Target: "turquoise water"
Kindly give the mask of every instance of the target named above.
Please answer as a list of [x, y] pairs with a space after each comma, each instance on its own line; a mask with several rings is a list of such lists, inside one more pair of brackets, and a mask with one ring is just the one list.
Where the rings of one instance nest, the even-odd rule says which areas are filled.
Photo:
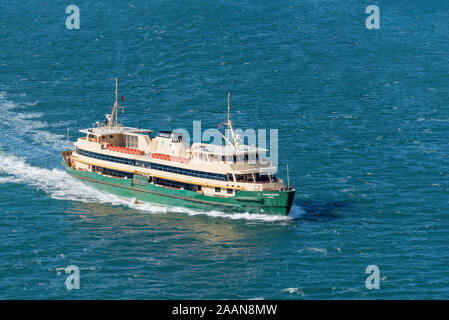
[[[80, 30], [66, 30], [65, 23], [67, 2], [2, 2], [0, 20], [0, 299], [39, 299], [229, 299], [422, 299], [449, 298], [448, 234], [449, 100], [449, 6], [447, 1], [393, 1], [387, 3], [351, 1], [205, 1], [80, 1]], [[279, 129], [280, 177], [284, 177], [288, 161], [291, 183], [298, 189], [290, 218], [279, 218], [164, 208], [148, 204], [138, 204], [93, 190], [67, 176], [59, 165], [59, 152], [67, 148], [66, 131], [69, 127], [74, 142], [77, 129], [89, 127], [112, 108], [115, 76], [119, 77], [119, 95], [125, 96], [126, 113], [120, 117], [127, 125], [148, 127], [158, 130], [178, 128], [191, 129], [193, 120], [201, 120], [203, 128], [212, 128], [225, 119], [227, 89], [231, 89], [234, 125], [242, 129], [275, 128]], [[367, 30], [365, 8], [373, 3], [380, 6], [381, 30]], [[73, 264], [80, 268], [80, 290], [66, 290], [64, 268]], [[377, 265], [380, 270], [380, 290], [368, 290], [365, 286], [367, 265]]]

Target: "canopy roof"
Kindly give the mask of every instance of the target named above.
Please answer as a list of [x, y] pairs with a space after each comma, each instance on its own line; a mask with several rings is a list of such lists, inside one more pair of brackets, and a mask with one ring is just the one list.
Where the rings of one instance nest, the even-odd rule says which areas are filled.
[[93, 127], [95, 128], [83, 129], [82, 129], [78, 131], [83, 133], [90, 134], [101, 135], [116, 134], [122, 134], [131, 133], [140, 134], [153, 132], [153, 130], [146, 129], [142, 129], [130, 127], [113, 127], [110, 129], [107, 127]]

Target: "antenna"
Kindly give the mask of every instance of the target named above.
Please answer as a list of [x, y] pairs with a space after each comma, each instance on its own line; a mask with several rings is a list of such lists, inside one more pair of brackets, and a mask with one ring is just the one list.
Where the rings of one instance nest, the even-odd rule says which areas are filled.
[[116, 126], [117, 128], [118, 116], [118, 98], [117, 100], [118, 94], [118, 85], [117, 81], [118, 81], [116, 77], [115, 79], [116, 83], [116, 87], [115, 91], [116, 95], [115, 104], [116, 110], [115, 114], [116, 120]]
[[231, 94], [229, 90], [228, 93], [228, 103], [227, 107], [228, 113], [228, 123], [230, 123], [230, 96]]
[[118, 96], [118, 87], [117, 78], [115, 78], [116, 86], [115, 90], [115, 94], [116, 96], [114, 105], [109, 119], [108, 118], [109, 123], [108, 124], [108, 128], [111, 129], [114, 122], [114, 117], [115, 115], [116, 126], [117, 128], [117, 114], [118, 104], [117, 100]]
[[229, 141], [230, 121], [230, 94], [231, 94], [229, 90], [228, 92], [228, 96], [227, 113], [227, 126], [228, 124], [227, 137], [228, 141]]
[[[231, 120], [230, 117], [230, 96], [231, 94], [229, 90], [228, 93], [228, 119], [226, 125], [228, 126], [227, 135], [226, 141], [231, 145], [233, 145], [236, 150], [238, 147], [238, 139], [234, 134], [234, 133]], [[233, 143], [229, 143], [229, 130], [232, 137]]]

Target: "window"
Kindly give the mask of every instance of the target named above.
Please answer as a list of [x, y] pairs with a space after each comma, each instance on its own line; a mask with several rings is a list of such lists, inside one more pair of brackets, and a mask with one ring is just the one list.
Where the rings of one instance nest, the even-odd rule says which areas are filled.
[[257, 182], [269, 182], [270, 180], [269, 176], [267, 174], [263, 173], [262, 174], [260, 173], [255, 173], [255, 178]]
[[229, 194], [233, 194], [233, 189], [227, 189], [227, 193]]
[[148, 168], [151, 169], [151, 163], [149, 162], [136, 160], [135, 163], [136, 166], [144, 168]]
[[215, 187], [215, 192], [219, 193], [220, 191], [221, 193], [221, 188], [217, 187]]
[[124, 135], [125, 141], [125, 145], [127, 148], [136, 149], [137, 149], [138, 145], [138, 138], [137, 136], [129, 135]]
[[239, 174], [234, 177], [236, 177], [236, 181], [244, 181], [244, 175]]

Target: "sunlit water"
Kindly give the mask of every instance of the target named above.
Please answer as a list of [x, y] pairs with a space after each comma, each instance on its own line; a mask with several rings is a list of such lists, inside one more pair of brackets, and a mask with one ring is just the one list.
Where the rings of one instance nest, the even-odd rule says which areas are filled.
[[[0, 299], [184, 299], [188, 298], [249, 299], [295, 299], [448, 298], [449, 283], [447, 252], [449, 242], [447, 208], [448, 201], [449, 47], [448, 3], [444, 1], [381, 3], [381, 30], [365, 29], [365, 9], [372, 2], [324, 1], [221, 2], [109, 1], [107, 5], [91, 1], [76, 1], [81, 11], [81, 29], [66, 30], [66, 3], [21, 2], [1, 5], [0, 29]], [[289, 218], [239, 213], [206, 212], [144, 204], [98, 192], [65, 174], [59, 163], [59, 152], [67, 148], [66, 133], [69, 127], [72, 143], [78, 135], [77, 129], [88, 127], [111, 109], [114, 98], [114, 76], [119, 77], [119, 95], [125, 96], [126, 113], [119, 115], [126, 125], [149, 127], [157, 131], [178, 128], [192, 129], [192, 120], [201, 120], [203, 129], [214, 128], [226, 118], [226, 93], [231, 89], [232, 115], [236, 128], [279, 129], [279, 176], [286, 178], [286, 163], [297, 195]], [[76, 264], [80, 269], [80, 290], [66, 290], [64, 268]], [[380, 290], [368, 290], [365, 286], [367, 265], [377, 265], [380, 270]]]

